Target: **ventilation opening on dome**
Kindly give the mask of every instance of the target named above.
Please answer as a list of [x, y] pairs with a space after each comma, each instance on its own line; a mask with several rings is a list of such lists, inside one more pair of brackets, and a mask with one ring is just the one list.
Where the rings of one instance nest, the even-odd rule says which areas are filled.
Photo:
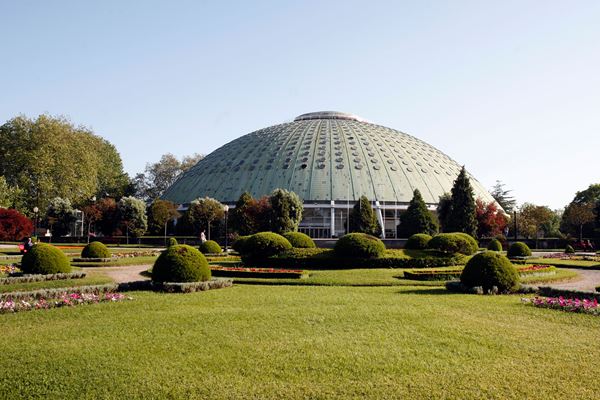
[[303, 114], [295, 118], [294, 121], [310, 120], [319, 119], [333, 119], [352, 120], [362, 122], [366, 122], [366, 120], [358, 116], [352, 114], [340, 112], [332, 111], [322, 111], [318, 112], [315, 112]]

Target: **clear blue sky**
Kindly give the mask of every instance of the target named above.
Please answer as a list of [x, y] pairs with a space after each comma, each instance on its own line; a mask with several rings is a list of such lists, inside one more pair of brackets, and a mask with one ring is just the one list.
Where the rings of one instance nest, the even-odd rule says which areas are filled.
[[253, 130], [293, 119], [296, 115], [317, 110], [336, 110], [354, 113], [374, 122], [410, 133], [433, 145], [466, 166], [488, 189], [500, 178], [513, 191], [519, 203], [530, 202], [560, 208], [570, 201], [576, 191], [600, 180], [600, 2], [596, 1], [424, 1], [398, 2], [334, 1], [234, 2], [164, 1], [1, 1], [0, 123], [21, 113], [33, 118], [42, 112], [68, 116], [74, 123], [86, 125], [118, 146], [127, 172], [133, 175], [168, 151], [180, 156], [195, 152], [208, 153], [229, 141]]

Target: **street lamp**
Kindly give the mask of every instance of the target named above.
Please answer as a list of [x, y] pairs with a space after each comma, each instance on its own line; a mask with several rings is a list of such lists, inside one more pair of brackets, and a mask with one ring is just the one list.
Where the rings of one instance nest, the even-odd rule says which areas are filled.
[[225, 251], [227, 254], [228, 248], [228, 215], [229, 207], [226, 203], [223, 207], [223, 208], [225, 215]]
[[34, 232], [34, 236], [38, 237], [37, 236], [38, 224], [38, 217], [39, 209], [36, 205], [33, 209], [35, 216], [34, 227], [35, 225]]

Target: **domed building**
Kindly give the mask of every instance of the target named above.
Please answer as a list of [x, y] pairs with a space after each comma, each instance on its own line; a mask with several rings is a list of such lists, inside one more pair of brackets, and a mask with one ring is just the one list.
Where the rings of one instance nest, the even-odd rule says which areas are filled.
[[[387, 238], [395, 237], [399, 214], [406, 209], [415, 189], [419, 189], [430, 210], [435, 210], [441, 195], [450, 191], [462, 166], [436, 148], [408, 134], [368, 122], [354, 115], [337, 112], [317, 112], [300, 115], [292, 122], [272, 126], [244, 135], [212, 152], [184, 174], [164, 193], [163, 198], [185, 206], [198, 197], [212, 197], [232, 207], [245, 190], [256, 198], [270, 194], [276, 187], [294, 191], [304, 202], [304, 215], [299, 230], [317, 239], [344, 235], [349, 210], [363, 194], [371, 200]], [[469, 175], [476, 198], [481, 198], [485, 203], [494, 201], [491, 195], [473, 176]]]

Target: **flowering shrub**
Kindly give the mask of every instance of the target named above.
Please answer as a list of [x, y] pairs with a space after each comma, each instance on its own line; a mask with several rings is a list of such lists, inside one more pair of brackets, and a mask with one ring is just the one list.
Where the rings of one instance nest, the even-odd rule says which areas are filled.
[[597, 299], [593, 299], [565, 298], [561, 296], [559, 297], [536, 297], [532, 299], [528, 298], [522, 298], [521, 301], [526, 304], [530, 304], [536, 307], [556, 309], [564, 311], [591, 314], [596, 316], [600, 315], [600, 307]]
[[0, 313], [9, 313], [23, 311], [42, 309], [47, 309], [59, 307], [67, 307], [85, 304], [92, 304], [102, 302], [114, 302], [132, 298], [119, 293], [71, 293], [63, 294], [56, 298], [44, 299], [46, 298], [36, 298], [32, 297], [24, 299], [14, 300], [10, 299], [4, 300], [0, 300]]
[[19, 270], [16, 264], [9, 264], [5, 265], [0, 265], [0, 275], [7, 274], [13, 274], [19, 272]]

